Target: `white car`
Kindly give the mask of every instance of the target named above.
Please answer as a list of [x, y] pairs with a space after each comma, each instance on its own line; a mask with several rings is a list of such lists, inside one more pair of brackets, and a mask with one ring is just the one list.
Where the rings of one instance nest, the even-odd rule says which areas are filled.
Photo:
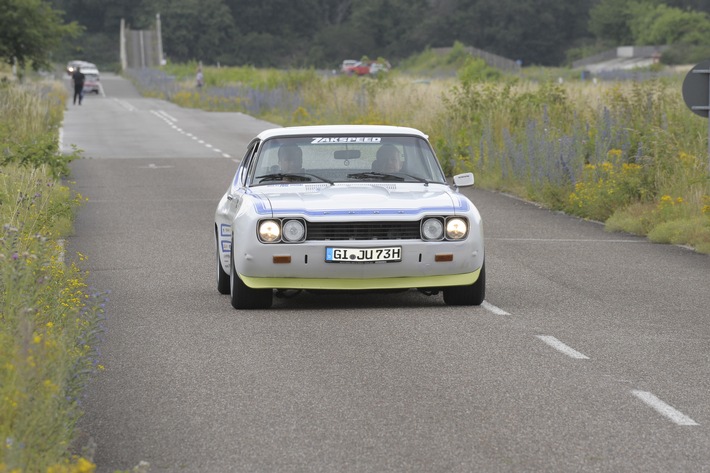
[[237, 309], [263, 309], [271, 307], [274, 291], [348, 291], [366, 293], [370, 291], [418, 289], [431, 296], [442, 292], [444, 303], [452, 305], [481, 305], [485, 296], [484, 243], [481, 216], [472, 202], [458, 191], [459, 187], [473, 185], [473, 173], [453, 176], [453, 185], [448, 183], [426, 135], [419, 130], [401, 127], [368, 125], [331, 125], [279, 128], [263, 131], [250, 142], [229, 188], [219, 202], [215, 215], [216, 267], [217, 290], [223, 294], [230, 294], [232, 306]]
[[92, 63], [86, 61], [80, 60], [73, 60], [68, 63], [66, 67], [67, 75], [71, 75], [78, 66], [83, 70], [87, 68], [91, 68], [96, 69], [96, 65]]
[[340, 72], [344, 74], [348, 74], [352, 73], [352, 68], [357, 65], [360, 61], [349, 59], [347, 59], [342, 62]]
[[81, 67], [81, 72], [85, 75], [85, 80], [83, 90], [84, 94], [93, 93], [98, 95], [101, 91], [100, 76], [98, 69], [95, 67]]

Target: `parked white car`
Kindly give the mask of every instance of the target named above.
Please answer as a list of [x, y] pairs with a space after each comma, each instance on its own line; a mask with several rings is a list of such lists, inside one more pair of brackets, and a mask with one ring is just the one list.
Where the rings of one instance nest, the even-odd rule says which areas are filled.
[[87, 68], [91, 68], [95, 69], [97, 68], [95, 64], [86, 61], [80, 60], [74, 60], [67, 63], [66, 70], [68, 75], [71, 75], [77, 67], [80, 67], [82, 71]]
[[452, 305], [481, 305], [485, 295], [484, 243], [481, 216], [472, 202], [458, 191], [458, 187], [473, 185], [472, 173], [453, 176], [453, 186], [448, 183], [426, 135], [419, 130], [401, 127], [360, 125], [321, 126], [280, 128], [263, 131], [250, 142], [231, 184], [217, 206], [215, 217], [216, 265], [217, 290], [223, 294], [230, 294], [232, 306], [238, 309], [264, 309], [271, 306], [274, 291], [301, 290], [333, 290], [365, 293], [369, 291], [418, 289], [430, 295], [442, 293], [445, 303]]
[[95, 67], [81, 67], [81, 72], [85, 75], [85, 80], [83, 90], [84, 94], [93, 93], [98, 94], [101, 92], [100, 75], [98, 69]]

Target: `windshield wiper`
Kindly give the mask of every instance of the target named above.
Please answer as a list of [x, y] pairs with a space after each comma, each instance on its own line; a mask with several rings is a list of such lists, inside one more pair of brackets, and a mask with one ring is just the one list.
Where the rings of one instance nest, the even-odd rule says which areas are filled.
[[385, 180], [400, 181], [404, 181], [404, 177], [399, 176], [394, 174], [375, 172], [363, 172], [361, 173], [356, 173], [348, 174], [347, 177], [351, 179], [374, 180]]
[[309, 176], [314, 177], [318, 179], [323, 182], [327, 183], [331, 185], [334, 185], [334, 182], [318, 175], [313, 174], [309, 173], [305, 173], [306, 176]]
[[256, 176], [255, 179], [258, 179], [260, 183], [263, 181], [281, 181], [291, 179], [301, 181], [311, 181], [310, 178], [302, 174], [280, 173], [265, 174], [267, 175]]
[[310, 182], [312, 181], [311, 177], [315, 178], [323, 182], [325, 182], [331, 185], [335, 185], [333, 182], [320, 176], [314, 174], [306, 173], [272, 173], [270, 174], [256, 176], [255, 179], [258, 179], [260, 183], [264, 181], [275, 181], [294, 180], [304, 182]]
[[425, 184], [425, 186], [428, 186], [429, 185], [429, 181], [423, 178], [409, 174], [403, 173], [404, 176], [411, 178], [417, 181]]

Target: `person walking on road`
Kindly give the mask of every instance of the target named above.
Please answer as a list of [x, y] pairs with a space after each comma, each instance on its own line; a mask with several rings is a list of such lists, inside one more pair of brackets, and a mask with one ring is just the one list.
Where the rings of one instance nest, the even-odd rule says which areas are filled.
[[72, 78], [74, 87], [74, 91], [73, 102], [75, 106], [78, 98], [79, 105], [81, 105], [83, 98], [83, 90], [85, 79], [85, 75], [81, 72], [80, 67], [77, 67], [75, 71], [72, 74]]

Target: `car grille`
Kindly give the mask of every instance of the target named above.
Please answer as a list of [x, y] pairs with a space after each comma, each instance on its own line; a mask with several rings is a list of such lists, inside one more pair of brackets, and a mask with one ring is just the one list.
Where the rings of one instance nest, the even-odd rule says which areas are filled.
[[420, 221], [412, 222], [360, 222], [316, 223], [308, 222], [307, 240], [311, 241], [334, 240], [420, 240]]

